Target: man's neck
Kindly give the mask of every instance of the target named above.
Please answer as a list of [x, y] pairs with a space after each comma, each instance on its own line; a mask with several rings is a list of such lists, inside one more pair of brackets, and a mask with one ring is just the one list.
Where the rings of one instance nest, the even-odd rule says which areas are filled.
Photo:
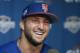
[[29, 40], [26, 40], [25, 36], [24, 38], [24, 33], [22, 36], [18, 41], [18, 46], [20, 49], [22, 53], [40, 53], [42, 46], [42, 45], [37, 46], [33, 46], [32, 44], [27, 41]]

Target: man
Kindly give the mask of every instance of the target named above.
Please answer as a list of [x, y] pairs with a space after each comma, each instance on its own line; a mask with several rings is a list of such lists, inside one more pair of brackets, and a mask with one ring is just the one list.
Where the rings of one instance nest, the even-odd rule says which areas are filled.
[[5, 45], [0, 48], [1, 52], [0, 50], [0, 53], [47, 53], [49, 48], [47, 44], [44, 43], [44, 41], [48, 35], [48, 33], [51, 28], [52, 23], [54, 23], [57, 19], [57, 17], [53, 14], [52, 14], [48, 11], [49, 9], [48, 10], [48, 5], [44, 3], [34, 3], [32, 4], [31, 4], [26, 8], [23, 10], [23, 13], [22, 18], [20, 23], [21, 33], [22, 31], [20, 38], [16, 41], [10, 42], [10, 43]]

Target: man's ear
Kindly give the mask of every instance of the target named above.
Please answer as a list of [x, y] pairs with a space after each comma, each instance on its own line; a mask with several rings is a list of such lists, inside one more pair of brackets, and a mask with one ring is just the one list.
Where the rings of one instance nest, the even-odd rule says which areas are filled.
[[22, 20], [20, 23], [20, 26], [21, 30], [24, 30], [24, 24]]

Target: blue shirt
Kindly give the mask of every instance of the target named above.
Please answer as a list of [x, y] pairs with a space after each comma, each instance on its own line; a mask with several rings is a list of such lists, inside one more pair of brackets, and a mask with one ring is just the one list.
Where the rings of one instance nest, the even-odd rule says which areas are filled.
[[[17, 45], [17, 41], [13, 41], [9, 43], [2, 46], [0, 46], [0, 53], [21, 53], [21, 52], [18, 47]], [[48, 50], [51, 48], [46, 44], [44, 44], [42, 48], [41, 53], [48, 53]]]

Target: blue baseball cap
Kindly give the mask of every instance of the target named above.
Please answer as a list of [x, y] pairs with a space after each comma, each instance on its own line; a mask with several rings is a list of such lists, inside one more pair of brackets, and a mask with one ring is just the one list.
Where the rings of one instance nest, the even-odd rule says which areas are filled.
[[55, 14], [51, 13], [51, 12], [48, 8], [48, 4], [44, 3], [33, 3], [29, 5], [23, 10], [22, 19], [28, 18], [26, 17], [33, 15], [34, 16], [35, 15], [39, 15], [44, 16], [49, 19], [50, 22], [52, 23], [58, 20], [58, 18]]

